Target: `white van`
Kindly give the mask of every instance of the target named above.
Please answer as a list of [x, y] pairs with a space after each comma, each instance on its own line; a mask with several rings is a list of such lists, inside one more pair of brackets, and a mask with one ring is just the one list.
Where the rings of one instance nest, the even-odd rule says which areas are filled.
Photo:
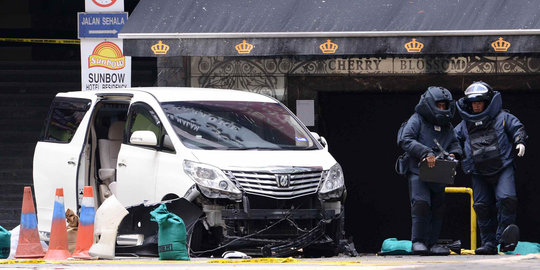
[[342, 168], [329, 153], [324, 138], [312, 133], [281, 103], [270, 97], [242, 91], [196, 88], [135, 88], [109, 91], [90, 91], [59, 93], [52, 102], [41, 137], [35, 148], [33, 174], [40, 231], [47, 233], [50, 229], [56, 188], [63, 187], [66, 208], [79, 209], [83, 187], [88, 184], [94, 187], [96, 206], [113, 193], [125, 207], [146, 202], [156, 202], [176, 198], [185, 198], [202, 209], [204, 217], [198, 221], [207, 234], [191, 246], [192, 250], [206, 250], [210, 244], [219, 245], [232, 241], [268, 243], [295, 243], [299, 246], [334, 245], [334, 250], [343, 236], [343, 201], [346, 195]]

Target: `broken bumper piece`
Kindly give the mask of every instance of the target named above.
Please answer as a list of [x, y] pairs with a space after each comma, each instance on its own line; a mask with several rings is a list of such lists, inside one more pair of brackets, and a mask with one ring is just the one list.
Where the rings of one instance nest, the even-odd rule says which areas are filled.
[[[150, 212], [159, 206], [162, 203], [146, 204], [144, 203], [126, 208], [129, 213], [122, 221], [118, 229], [118, 234], [124, 234], [128, 235], [135, 234], [144, 235], [144, 241], [142, 245], [128, 246], [116, 245], [116, 254], [120, 254], [126, 256], [141, 256], [158, 257], [158, 236], [158, 227], [157, 223], [150, 220]], [[203, 214], [202, 210], [199, 207], [183, 198], [180, 198], [162, 202], [166, 205], [168, 211], [177, 215], [182, 218], [187, 228], [191, 227]]]

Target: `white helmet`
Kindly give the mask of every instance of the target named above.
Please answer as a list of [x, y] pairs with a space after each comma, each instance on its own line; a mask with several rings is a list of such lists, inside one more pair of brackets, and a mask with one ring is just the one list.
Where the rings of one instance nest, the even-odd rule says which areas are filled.
[[473, 82], [465, 91], [466, 96], [465, 100], [469, 102], [478, 101], [490, 101], [493, 95], [493, 90], [487, 83], [480, 81], [476, 82]]

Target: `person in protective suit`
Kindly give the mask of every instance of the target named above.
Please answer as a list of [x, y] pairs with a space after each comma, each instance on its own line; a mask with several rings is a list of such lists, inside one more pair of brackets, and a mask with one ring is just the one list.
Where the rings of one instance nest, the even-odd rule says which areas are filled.
[[517, 156], [522, 157], [525, 153], [525, 141], [528, 137], [522, 123], [513, 115], [503, 110], [501, 94], [493, 89], [487, 84], [481, 81], [472, 83], [465, 91], [465, 97], [459, 99], [457, 109], [463, 120], [455, 128], [456, 134], [461, 143], [465, 153], [462, 163], [462, 167], [465, 173], [472, 175], [472, 181], [474, 202], [473, 206], [477, 215], [482, 244], [480, 248], [476, 249], [476, 254], [498, 254], [497, 243], [501, 243], [501, 252], [514, 250], [519, 238], [519, 229], [515, 224], [516, 216], [517, 200], [514, 177], [514, 157], [513, 148], [517, 148]]
[[436, 244], [439, 236], [443, 220], [445, 193], [445, 184], [420, 181], [419, 176], [419, 163], [425, 159], [430, 167], [434, 167], [436, 163], [436, 156], [441, 153], [434, 140], [435, 138], [445, 151], [449, 153], [452, 158], [459, 158], [462, 154], [462, 149], [455, 135], [453, 126], [451, 122], [455, 112], [455, 103], [450, 92], [446, 88], [430, 86], [421, 97], [415, 108], [415, 112], [409, 119], [403, 128], [402, 135], [398, 142], [400, 147], [409, 155], [409, 162], [407, 175], [409, 182], [409, 188], [412, 223], [412, 233], [411, 237], [413, 254], [426, 255], [448, 255], [450, 251], [446, 247]]

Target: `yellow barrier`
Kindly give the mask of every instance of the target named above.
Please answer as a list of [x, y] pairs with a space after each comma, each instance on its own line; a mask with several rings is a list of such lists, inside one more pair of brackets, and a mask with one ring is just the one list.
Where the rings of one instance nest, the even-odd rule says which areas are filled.
[[43, 39], [23, 38], [0, 38], [0, 42], [13, 42], [32, 43], [53, 44], [65, 44], [78, 45], [80, 44], [80, 40], [76, 39]]
[[470, 234], [471, 250], [475, 250], [477, 247], [477, 229], [476, 214], [473, 207], [474, 202], [473, 199], [473, 191], [471, 188], [463, 187], [446, 187], [445, 190], [446, 193], [464, 193], [469, 194], [470, 200]]

